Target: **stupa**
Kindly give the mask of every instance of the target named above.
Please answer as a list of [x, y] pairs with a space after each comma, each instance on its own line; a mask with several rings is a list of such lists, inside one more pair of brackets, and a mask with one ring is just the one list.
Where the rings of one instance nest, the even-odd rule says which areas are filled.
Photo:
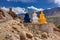
[[30, 23], [30, 18], [28, 12], [28, 10], [26, 10], [26, 13], [24, 19], [25, 24], [26, 23]]
[[39, 18], [38, 21], [40, 24], [47, 24], [47, 22], [44, 14], [42, 10]]
[[35, 10], [32, 16], [32, 23], [38, 23], [38, 18]]

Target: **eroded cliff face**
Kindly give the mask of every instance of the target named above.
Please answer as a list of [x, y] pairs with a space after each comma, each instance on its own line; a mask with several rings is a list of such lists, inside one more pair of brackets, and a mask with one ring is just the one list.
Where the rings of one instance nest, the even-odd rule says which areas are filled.
[[[41, 29], [41, 25], [37, 24], [35, 24], [29, 23], [31, 24], [22, 23], [22, 21], [21, 20], [17, 18], [16, 20], [12, 20], [14, 19], [4, 22], [0, 23], [0, 40], [60, 40], [60, 36], [58, 36], [55, 32], [51, 33], [47, 33], [46, 31], [40, 30]], [[47, 28], [47, 29], [51, 29], [52, 28]], [[53, 26], [51, 23], [51, 27]], [[45, 24], [44, 27], [46, 28]], [[50, 25], [50, 24], [49, 23], [49, 25]], [[52, 31], [53, 31], [53, 30], [52, 29]]]

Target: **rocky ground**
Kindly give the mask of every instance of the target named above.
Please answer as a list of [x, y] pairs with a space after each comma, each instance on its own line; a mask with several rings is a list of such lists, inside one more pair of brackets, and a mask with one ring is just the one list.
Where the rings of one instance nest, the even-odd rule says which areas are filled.
[[[42, 25], [42, 27], [40, 24], [36, 24], [28, 23], [30, 24], [22, 23], [23, 22], [19, 19], [12, 20], [14, 19], [4, 22], [0, 23], [0, 40], [60, 40], [60, 36], [59, 32], [55, 31], [54, 31], [52, 26], [56, 26], [51, 23], [46, 25]], [[50, 26], [50, 27], [49, 28], [49, 26]]]

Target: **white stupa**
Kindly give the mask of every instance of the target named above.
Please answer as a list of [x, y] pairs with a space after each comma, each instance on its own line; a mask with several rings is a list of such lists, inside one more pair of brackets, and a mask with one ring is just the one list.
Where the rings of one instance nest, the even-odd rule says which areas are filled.
[[35, 10], [32, 16], [32, 23], [38, 23], [38, 18]]

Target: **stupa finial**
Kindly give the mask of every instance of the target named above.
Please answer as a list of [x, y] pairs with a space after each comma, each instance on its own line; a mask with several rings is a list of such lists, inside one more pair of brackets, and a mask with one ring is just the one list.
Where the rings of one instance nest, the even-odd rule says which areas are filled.
[[34, 10], [35, 13], [38, 11]]
[[42, 14], [44, 14], [42, 10], [41, 13]]
[[28, 13], [28, 9], [26, 9], [26, 13]]

